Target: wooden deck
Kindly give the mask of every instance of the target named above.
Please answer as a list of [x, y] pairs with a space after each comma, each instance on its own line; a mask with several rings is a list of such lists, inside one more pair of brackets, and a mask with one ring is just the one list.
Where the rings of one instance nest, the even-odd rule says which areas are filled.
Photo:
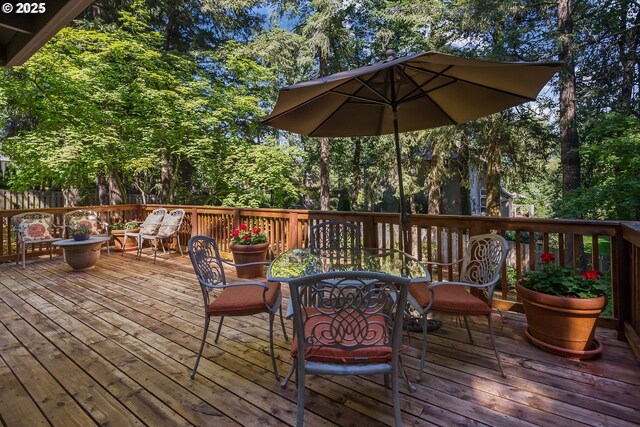
[[[195, 380], [188, 379], [202, 335], [201, 294], [187, 257], [173, 256], [154, 265], [148, 257], [136, 262], [132, 254], [103, 256], [94, 271], [73, 274], [60, 257], [44, 258], [29, 262], [25, 270], [6, 263], [0, 266], [0, 422], [7, 426], [141, 425], [154, 426], [188, 425], [205, 426], [240, 425], [250, 426], [291, 425], [296, 421], [295, 384], [283, 391], [273, 378], [268, 350], [267, 316], [226, 319], [218, 345], [211, 334]], [[508, 313], [502, 319], [496, 314], [496, 330], [507, 378], [499, 376], [484, 324], [474, 324], [477, 346], [468, 344], [466, 331], [452, 319], [444, 318], [443, 328], [431, 336], [427, 375], [415, 393], [409, 393], [404, 382], [401, 387], [402, 415], [405, 425], [469, 425], [620, 426], [640, 424], [640, 366], [626, 343], [615, 340], [612, 330], [597, 331], [606, 348], [601, 360], [578, 362], [550, 355], [532, 346], [524, 336], [524, 317]], [[338, 424], [360, 426], [389, 425], [392, 421], [389, 390], [383, 388], [381, 376], [360, 377], [310, 377], [307, 381], [306, 425], [313, 426]], [[411, 377], [416, 377], [420, 340], [415, 334], [403, 359]], [[290, 368], [289, 343], [277, 329], [276, 342], [281, 374]]]

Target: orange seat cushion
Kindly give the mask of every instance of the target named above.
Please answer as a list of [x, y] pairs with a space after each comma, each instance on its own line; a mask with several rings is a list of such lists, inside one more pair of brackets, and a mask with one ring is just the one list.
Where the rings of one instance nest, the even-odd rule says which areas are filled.
[[[366, 321], [359, 313], [357, 318], [343, 312], [339, 319], [335, 314], [322, 314], [316, 309], [307, 307], [306, 312], [309, 317], [305, 324], [305, 338], [314, 342], [305, 349], [305, 360], [325, 363], [344, 364], [355, 364], [386, 363], [391, 360], [392, 348], [389, 342], [390, 338], [386, 331], [385, 316], [378, 315], [367, 316]], [[293, 341], [292, 357], [296, 358], [298, 354], [297, 334]], [[357, 345], [367, 345], [370, 347], [350, 348]], [[336, 334], [336, 329], [343, 332]], [[340, 335], [339, 339], [336, 335]]]
[[[430, 310], [444, 313], [466, 315], [487, 315], [491, 313], [491, 307], [480, 299], [468, 292], [466, 287], [455, 285], [440, 285], [433, 288], [435, 296], [432, 304]], [[431, 300], [431, 292], [428, 290], [429, 282], [421, 282], [410, 284], [410, 292], [422, 307], [426, 307]]]
[[269, 288], [264, 299], [263, 296], [264, 288], [257, 286], [242, 286], [225, 288], [214, 300], [210, 302], [206, 312], [211, 316], [233, 316], [250, 315], [268, 311], [264, 301], [273, 308], [281, 292], [281, 284], [278, 282], [266, 282]]

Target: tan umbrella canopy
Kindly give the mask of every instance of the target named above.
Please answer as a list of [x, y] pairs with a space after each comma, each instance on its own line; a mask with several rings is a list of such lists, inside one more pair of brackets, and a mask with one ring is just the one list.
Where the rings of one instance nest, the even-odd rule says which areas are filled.
[[464, 123], [533, 100], [559, 67], [559, 63], [520, 63], [492, 62], [463, 58], [434, 51], [395, 59], [394, 51], [389, 51], [387, 60], [374, 64], [282, 88], [273, 111], [263, 122], [274, 127], [313, 137], [349, 137], [394, 134], [398, 170], [403, 248], [407, 248], [408, 217], [405, 212], [399, 139], [398, 133]]

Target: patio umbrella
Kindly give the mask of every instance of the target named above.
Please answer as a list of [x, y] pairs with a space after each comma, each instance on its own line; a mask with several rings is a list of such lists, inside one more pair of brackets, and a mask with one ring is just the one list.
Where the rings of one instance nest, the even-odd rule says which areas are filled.
[[403, 249], [407, 252], [408, 234], [408, 216], [405, 209], [399, 133], [463, 123], [533, 100], [559, 67], [559, 63], [512, 63], [483, 61], [458, 57], [433, 51], [396, 59], [394, 51], [388, 51], [385, 61], [282, 88], [273, 111], [263, 122], [274, 127], [314, 137], [350, 137], [394, 134], [395, 148], [399, 182], [401, 225]]

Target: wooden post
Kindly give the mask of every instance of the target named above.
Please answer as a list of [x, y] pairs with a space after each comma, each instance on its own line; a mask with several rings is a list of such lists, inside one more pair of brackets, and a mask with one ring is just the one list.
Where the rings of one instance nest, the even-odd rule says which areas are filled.
[[370, 214], [366, 216], [363, 222], [363, 231], [362, 229], [363, 236], [363, 240], [364, 247], [369, 248], [377, 248], [378, 236], [377, 229], [377, 225], [374, 221], [373, 215]]
[[300, 247], [300, 243], [298, 237], [298, 229], [299, 225], [298, 220], [298, 213], [294, 212], [289, 212], [289, 225], [287, 235], [286, 250], [288, 250]]
[[234, 209], [233, 212], [232, 225], [232, 229], [234, 230], [239, 228], [241, 223], [241, 213], [240, 209]]
[[193, 207], [191, 211], [191, 237], [193, 237], [199, 234], [198, 211], [197, 213], [197, 207]]
[[612, 249], [615, 248], [615, 252], [611, 257], [616, 260], [616, 266], [613, 279], [613, 287], [612, 291], [614, 299], [614, 306], [613, 308], [614, 318], [617, 314], [618, 324], [618, 340], [625, 340], [625, 331], [624, 322], [631, 322], [631, 286], [629, 273], [630, 265], [630, 246], [623, 236], [623, 226], [617, 226], [616, 231], [615, 242], [612, 242]]

